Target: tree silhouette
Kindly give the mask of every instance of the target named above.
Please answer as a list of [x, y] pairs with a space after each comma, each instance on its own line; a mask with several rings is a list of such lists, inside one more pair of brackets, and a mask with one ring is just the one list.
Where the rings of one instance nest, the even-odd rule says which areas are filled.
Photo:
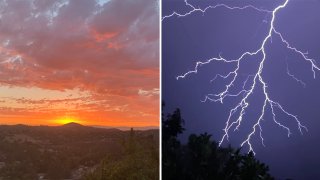
[[183, 126], [184, 121], [182, 118], [180, 109], [176, 109], [172, 114], [162, 115], [162, 166], [163, 172], [162, 176], [164, 180], [212, 180], [216, 179], [221, 180], [270, 180], [275, 179], [268, 173], [269, 169], [268, 166], [254, 158], [253, 153], [245, 154], [241, 154], [241, 149], [235, 149], [230, 146], [225, 148], [223, 147], [219, 147], [217, 143], [211, 139], [211, 135], [207, 133], [198, 135], [194, 134], [189, 135], [188, 144], [181, 144], [177, 136], [185, 130]]
[[[182, 173], [182, 167], [184, 167], [180, 164], [181, 160], [181, 151], [182, 151], [181, 147], [180, 142], [177, 138], [178, 134], [181, 134], [184, 130], [183, 125], [184, 121], [181, 116], [180, 110], [176, 109], [173, 113], [174, 114], [170, 114], [166, 115], [166, 119], [164, 114], [162, 114], [162, 162], [163, 172], [167, 172], [162, 174], [163, 179], [179, 179], [179, 177]], [[164, 104], [163, 102], [162, 108], [162, 112], [164, 112]]]
[[179, 134], [183, 133], [184, 129], [183, 127], [184, 121], [181, 116], [180, 108], [179, 110], [178, 108], [172, 113], [174, 114], [168, 114], [166, 120], [162, 122], [163, 135], [163, 139], [166, 141], [170, 139], [171, 138], [176, 138], [178, 134]]

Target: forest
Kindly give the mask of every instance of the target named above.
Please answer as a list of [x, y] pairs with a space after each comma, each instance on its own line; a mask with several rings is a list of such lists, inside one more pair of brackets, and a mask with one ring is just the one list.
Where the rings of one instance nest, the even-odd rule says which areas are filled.
[[46, 179], [51, 179], [55, 180], [62, 179], [84, 179], [92, 180], [115, 179], [155, 179], [159, 174], [159, 130], [153, 130], [137, 131], [133, 129], [127, 131], [123, 131], [116, 129], [109, 129], [89, 127], [74, 123], [54, 127], [48, 126], [4, 125], [0, 126], [0, 179], [6, 180], [25, 179], [23, 180]]

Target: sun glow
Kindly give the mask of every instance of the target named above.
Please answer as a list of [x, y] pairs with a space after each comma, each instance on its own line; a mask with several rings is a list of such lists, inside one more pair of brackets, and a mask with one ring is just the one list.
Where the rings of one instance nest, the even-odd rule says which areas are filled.
[[77, 123], [81, 124], [81, 121], [73, 117], [62, 117], [57, 119], [56, 118], [55, 123], [61, 125], [71, 123]]

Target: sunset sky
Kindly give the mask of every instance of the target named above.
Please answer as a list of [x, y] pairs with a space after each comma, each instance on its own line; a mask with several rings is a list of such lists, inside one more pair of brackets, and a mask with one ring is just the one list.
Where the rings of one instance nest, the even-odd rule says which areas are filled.
[[159, 19], [158, 0], [23, 0], [0, 0], [0, 124], [58, 125], [69, 121], [73, 121], [88, 125], [117, 126], [158, 126], [159, 121]]

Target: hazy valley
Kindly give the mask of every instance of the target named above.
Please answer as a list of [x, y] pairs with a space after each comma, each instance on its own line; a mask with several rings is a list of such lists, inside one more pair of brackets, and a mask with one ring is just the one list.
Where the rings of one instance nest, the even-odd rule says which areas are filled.
[[[153, 179], [153, 176], [158, 178], [158, 158], [159, 130], [135, 130], [123, 131], [116, 129], [110, 129], [89, 127], [74, 123], [70, 123], [62, 126], [32, 126], [18, 125], [10, 126], [4, 125], [0, 126], [0, 179], [111, 179], [126, 178], [131, 171], [130, 179], [138, 179], [142, 177], [146, 179]], [[148, 169], [137, 171], [139, 164]]]

